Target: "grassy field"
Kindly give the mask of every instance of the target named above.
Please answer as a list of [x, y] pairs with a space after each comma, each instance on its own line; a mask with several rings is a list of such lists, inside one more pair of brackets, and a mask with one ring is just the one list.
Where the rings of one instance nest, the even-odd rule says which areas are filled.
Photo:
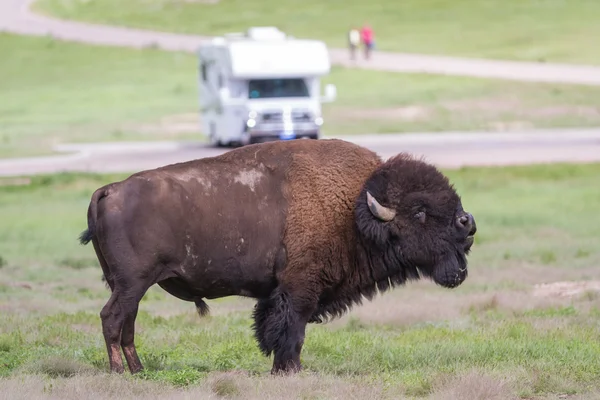
[[87, 204], [93, 189], [121, 175], [60, 175], [32, 178], [28, 185], [11, 185], [9, 180], [0, 180], [0, 398], [32, 399], [50, 396], [63, 399], [98, 398], [217, 398], [272, 399], [279, 398], [320, 399], [411, 398], [454, 399], [593, 399], [600, 395], [600, 330], [600, 292], [584, 289], [574, 296], [561, 296], [556, 286], [539, 287], [535, 285], [567, 281], [594, 283], [600, 259], [597, 243], [600, 238], [600, 188], [597, 184], [600, 164], [473, 169], [446, 171], [462, 196], [465, 208], [475, 213], [479, 231], [470, 261], [470, 275], [464, 285], [452, 291], [424, 282], [397, 289], [358, 308], [343, 318], [323, 326], [309, 326], [303, 354], [304, 372], [294, 378], [274, 379], [268, 376], [271, 360], [261, 356], [251, 334], [251, 301], [234, 298], [210, 301], [212, 316], [200, 320], [192, 304], [181, 302], [154, 286], [143, 299], [136, 327], [138, 350], [147, 369], [139, 376], [109, 377], [98, 312], [109, 297], [91, 248], [78, 245], [76, 237], [85, 226]]
[[600, 121], [600, 92], [598, 88], [563, 85], [511, 82], [483, 79], [416, 74], [398, 74], [335, 68], [333, 73], [325, 79], [325, 83], [334, 83], [338, 88], [338, 100], [334, 103], [324, 105], [324, 114], [328, 121], [327, 132], [331, 134], [478, 130], [497, 131], [559, 127], [599, 126]]
[[185, 55], [168, 53], [152, 50], [137, 50], [106, 48], [63, 43], [47, 38], [22, 37], [0, 33], [0, 53], [12, 55], [0, 61], [0, 75], [11, 79], [0, 79], [0, 138], [2, 142], [0, 157], [41, 154], [50, 152], [54, 144], [67, 141], [95, 141], [142, 140], [160, 138], [181, 138], [187, 137], [171, 130], [145, 129], [143, 124], [158, 123], [161, 117], [195, 112], [197, 103], [197, 87], [194, 75], [196, 68], [194, 59]]
[[[133, 50], [65, 43], [46, 38], [21, 37], [0, 33], [0, 53], [12, 55], [0, 62], [0, 75], [11, 79], [0, 79], [0, 157], [31, 155], [50, 153], [54, 144], [67, 142], [174, 139], [205, 140], [199, 131], [197, 110], [196, 59], [191, 55], [167, 53], [155, 50]], [[337, 84], [339, 97], [335, 103], [325, 105], [325, 135], [372, 133], [485, 129], [492, 130], [600, 125], [600, 88], [563, 85], [530, 84], [492, 80], [412, 74], [400, 74], [336, 68], [323, 82]]]
[[118, 0], [39, 0], [34, 10], [66, 18], [176, 32], [212, 35], [244, 30], [251, 26], [274, 25], [295, 36], [318, 38], [326, 41], [330, 46], [346, 46], [345, 35], [350, 27], [369, 23], [374, 28], [377, 48], [385, 50], [536, 61], [600, 64], [600, 49], [592, 38], [600, 36], [600, 25], [596, 22], [600, 11], [600, 2], [593, 0], [415, 0], [381, 0], [368, 2], [355, 0], [306, 1], [282, 0], [222, 0], [218, 2], [178, 0], [133, 0], [125, 2]]

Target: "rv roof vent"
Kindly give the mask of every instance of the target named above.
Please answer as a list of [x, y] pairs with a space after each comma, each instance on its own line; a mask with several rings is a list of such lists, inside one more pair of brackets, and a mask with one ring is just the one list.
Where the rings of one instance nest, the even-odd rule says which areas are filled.
[[247, 34], [248, 37], [254, 40], [285, 40], [286, 36], [284, 32], [280, 31], [277, 27], [253, 27], [248, 29]]

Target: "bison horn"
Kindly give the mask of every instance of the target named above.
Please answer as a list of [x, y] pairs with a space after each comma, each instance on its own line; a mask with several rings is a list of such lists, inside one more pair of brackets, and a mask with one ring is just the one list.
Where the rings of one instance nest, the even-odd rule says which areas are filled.
[[376, 199], [367, 191], [366, 196], [367, 194], [367, 203], [370, 210], [373, 215], [377, 218], [383, 221], [391, 221], [396, 216], [396, 211], [390, 208], [385, 207], [378, 203]]

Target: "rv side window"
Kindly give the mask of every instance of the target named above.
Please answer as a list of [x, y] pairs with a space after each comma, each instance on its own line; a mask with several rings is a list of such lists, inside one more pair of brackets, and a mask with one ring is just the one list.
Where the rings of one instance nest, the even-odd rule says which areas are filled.
[[249, 99], [284, 97], [309, 97], [309, 91], [304, 80], [300, 78], [290, 78], [286, 79], [265, 79], [249, 80]]
[[207, 81], [207, 70], [206, 65], [207, 64], [203, 63], [201, 65], [201, 73], [202, 79], [203, 81]]

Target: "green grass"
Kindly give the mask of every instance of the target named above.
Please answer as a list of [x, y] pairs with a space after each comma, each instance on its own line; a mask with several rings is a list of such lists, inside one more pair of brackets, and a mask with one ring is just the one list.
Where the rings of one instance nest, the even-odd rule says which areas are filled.
[[[0, 52], [12, 55], [0, 62], [0, 75], [11, 79], [0, 79], [0, 157], [8, 157], [51, 153], [53, 145], [66, 142], [175, 139], [205, 140], [199, 129], [197, 111], [196, 58], [190, 55], [168, 53], [155, 50], [132, 50], [58, 42], [48, 38], [21, 37], [0, 33]], [[324, 106], [325, 124], [324, 133], [330, 135], [370, 133], [460, 130], [596, 126], [600, 125], [600, 115], [596, 106], [600, 103], [600, 88], [588, 88], [579, 86], [535, 84], [417, 74], [400, 74], [335, 68], [323, 82], [337, 84], [339, 96], [336, 102]], [[176, 124], [186, 124], [187, 129], [177, 131]]]
[[22, 37], [1, 33], [0, 38], [0, 53], [12, 55], [4, 58], [0, 64], [0, 75], [11, 79], [0, 79], [0, 143], [0, 157], [46, 153], [50, 152], [54, 144], [67, 141], [96, 141], [143, 140], [181, 136], [167, 134], [145, 133], [139, 128], [142, 123], [157, 122], [161, 116], [194, 113], [197, 108], [197, 87], [194, 75], [196, 67], [195, 60], [187, 55], [168, 53], [155, 50], [136, 50], [68, 44], [45, 38]]
[[326, 41], [329, 45], [341, 47], [346, 45], [346, 31], [352, 26], [360, 26], [367, 21], [374, 29], [378, 48], [383, 50], [536, 61], [584, 63], [600, 64], [600, 50], [592, 38], [600, 36], [600, 25], [596, 22], [600, 11], [600, 3], [595, 0], [410, 0], [403, 1], [383, 0], [369, 2], [354, 0], [307, 1], [281, 0], [222, 0], [216, 4], [178, 0], [135, 0], [124, 2], [117, 0], [80, 1], [76, 0], [40, 0], [35, 6], [35, 10], [65, 18], [177, 32], [213, 35], [246, 30], [250, 26], [274, 25], [295, 36], [318, 38]]
[[[338, 393], [347, 385], [357, 385], [359, 391], [382, 387], [381, 397], [428, 396], [450, 390], [439, 382], [460, 380], [452, 390], [486, 388], [474, 370], [496, 383], [507, 379], [506, 393], [527, 398], [550, 398], [564, 394], [584, 394], [598, 390], [600, 297], [592, 292], [573, 298], [537, 298], [530, 293], [534, 284], [562, 280], [595, 280], [600, 254], [596, 246], [600, 237], [600, 187], [596, 184], [600, 171], [600, 164], [450, 170], [446, 172], [461, 194], [465, 208], [475, 214], [479, 230], [470, 260], [470, 276], [460, 288], [450, 291], [425, 282], [400, 288], [358, 308], [341, 320], [326, 326], [309, 326], [303, 356], [302, 389], [274, 384], [278, 392], [260, 377], [268, 376], [271, 360], [261, 355], [251, 333], [251, 301], [233, 298], [209, 301], [213, 315], [200, 320], [191, 304], [175, 299], [154, 286], [143, 299], [136, 327], [138, 350], [147, 369], [129, 382], [157, 382], [178, 387], [195, 388], [237, 396], [248, 394], [243, 384], [249, 384], [266, 398], [319, 397], [320, 390]], [[108, 298], [92, 248], [78, 245], [76, 238], [85, 225], [88, 200], [94, 188], [125, 175], [63, 174], [31, 178], [30, 184], [15, 186], [0, 179], [0, 256], [3, 260], [0, 279], [0, 378], [16, 379], [23, 374], [43, 374], [58, 386], [65, 377], [98, 376], [101, 381], [107, 362], [98, 313]], [[238, 369], [256, 377], [248, 381], [234, 377], [213, 381], [215, 374]]]
[[510, 82], [486, 79], [441, 76], [422, 74], [402, 74], [350, 69], [334, 68], [332, 74], [324, 78], [324, 83], [334, 83], [338, 88], [337, 102], [323, 105], [327, 132], [335, 134], [403, 132], [459, 131], [482, 130], [489, 131], [596, 126], [600, 125], [600, 92], [599, 88], [552, 84]]

